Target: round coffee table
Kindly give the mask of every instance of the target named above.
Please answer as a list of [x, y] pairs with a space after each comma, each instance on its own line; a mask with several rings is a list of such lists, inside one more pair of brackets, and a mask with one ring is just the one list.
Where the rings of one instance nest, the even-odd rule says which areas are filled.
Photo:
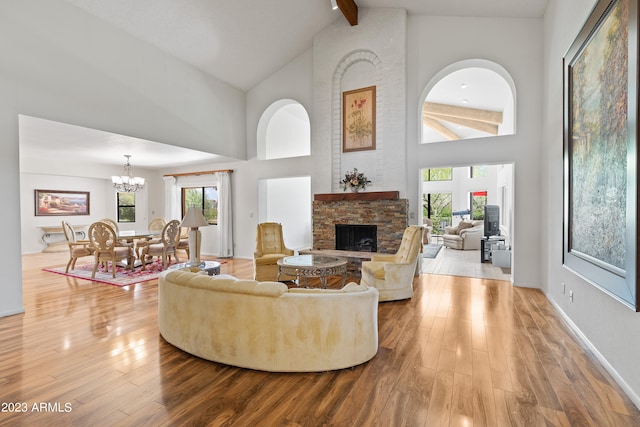
[[277, 261], [278, 269], [278, 274], [276, 280], [279, 280], [281, 274], [296, 276], [298, 286], [300, 277], [305, 278], [305, 287], [306, 285], [306, 278], [311, 277], [320, 277], [321, 288], [326, 288], [327, 276], [342, 275], [343, 277], [342, 285], [344, 286], [346, 282], [347, 264], [347, 260], [343, 258], [323, 255], [306, 254], [281, 258]]

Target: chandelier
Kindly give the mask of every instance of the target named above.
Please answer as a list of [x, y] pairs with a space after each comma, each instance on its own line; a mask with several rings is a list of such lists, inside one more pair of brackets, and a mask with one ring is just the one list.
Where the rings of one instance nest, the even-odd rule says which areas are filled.
[[132, 155], [125, 155], [127, 160], [124, 166], [125, 175], [121, 176], [112, 176], [112, 181], [114, 189], [118, 192], [134, 192], [143, 188], [145, 183], [145, 179], [141, 177], [136, 177], [132, 176], [131, 170], [131, 166], [129, 160]]

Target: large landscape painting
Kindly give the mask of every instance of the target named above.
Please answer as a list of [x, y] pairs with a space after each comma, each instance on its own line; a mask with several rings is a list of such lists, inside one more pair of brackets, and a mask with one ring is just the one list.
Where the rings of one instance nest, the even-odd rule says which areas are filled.
[[51, 190], [43, 190], [35, 189], [35, 216], [56, 216], [79, 215], [89, 215], [90, 211], [90, 192]]
[[632, 307], [636, 308], [636, 264], [630, 261], [636, 259], [635, 234], [635, 202], [636, 179], [631, 179], [628, 172], [635, 168], [635, 120], [629, 120], [630, 114], [636, 115], [636, 84], [630, 73], [638, 74], [630, 54], [637, 44], [629, 34], [629, 10], [630, 0], [600, 0], [565, 59], [565, 219], [565, 265], [577, 272], [584, 278]]
[[571, 182], [572, 186], [571, 249], [595, 258], [613, 266], [624, 269], [626, 252], [625, 235], [626, 223], [626, 164], [628, 133], [627, 106], [627, 85], [619, 83], [628, 81], [628, 63], [626, 21], [627, 10], [626, 2], [622, 1], [617, 4], [574, 64], [572, 71], [572, 117]]

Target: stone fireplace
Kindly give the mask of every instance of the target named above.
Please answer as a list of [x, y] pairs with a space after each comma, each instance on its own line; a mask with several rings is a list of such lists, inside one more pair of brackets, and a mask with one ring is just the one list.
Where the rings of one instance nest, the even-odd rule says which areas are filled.
[[326, 250], [336, 250], [336, 225], [376, 226], [376, 239], [375, 246], [378, 253], [395, 253], [399, 248], [404, 231], [408, 224], [408, 199], [400, 199], [398, 191], [382, 192], [346, 193], [315, 194], [313, 204], [313, 249]]

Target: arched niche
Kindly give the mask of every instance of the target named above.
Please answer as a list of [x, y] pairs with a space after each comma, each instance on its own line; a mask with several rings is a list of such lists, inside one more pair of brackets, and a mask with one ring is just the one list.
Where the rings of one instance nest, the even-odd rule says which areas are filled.
[[[342, 191], [339, 184], [345, 172], [359, 166], [367, 165], [366, 175], [374, 182], [373, 186], [384, 186], [384, 158], [385, 140], [383, 132], [383, 127], [379, 124], [384, 121], [384, 110], [380, 100], [385, 99], [385, 88], [383, 76], [383, 68], [381, 60], [374, 52], [367, 50], [356, 50], [345, 55], [337, 64], [332, 77], [332, 191], [338, 192]], [[376, 86], [376, 150], [342, 153], [342, 102], [343, 92], [370, 86]]]
[[426, 86], [420, 99], [421, 143], [428, 143], [516, 134], [516, 92], [513, 80], [507, 71], [498, 64], [485, 60], [473, 59], [458, 62], [447, 66], [433, 77]]
[[300, 103], [291, 99], [281, 99], [271, 104], [263, 113], [258, 123], [257, 138], [257, 149], [258, 159], [262, 160], [297, 157], [310, 155], [310, 121], [308, 113]]

